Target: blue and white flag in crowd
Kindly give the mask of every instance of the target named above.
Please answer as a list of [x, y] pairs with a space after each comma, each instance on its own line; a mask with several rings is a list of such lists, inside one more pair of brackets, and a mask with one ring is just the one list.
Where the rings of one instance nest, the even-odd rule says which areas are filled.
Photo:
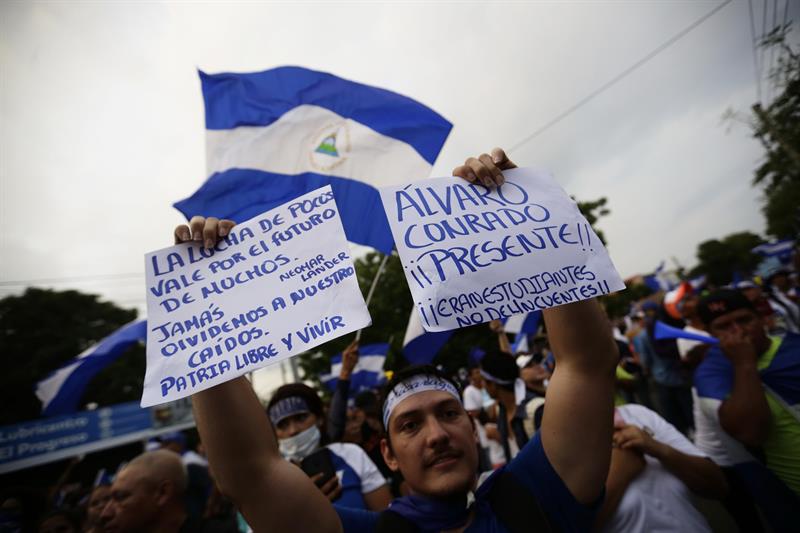
[[716, 338], [710, 335], [694, 333], [675, 327], [669, 325], [659, 320], [656, 320], [653, 333], [655, 340], [670, 339], [678, 339], [678, 338], [698, 341], [707, 344], [714, 345], [719, 344], [719, 340]]
[[119, 357], [131, 346], [140, 342], [146, 342], [147, 328], [147, 320], [138, 320], [124, 326], [86, 350], [36, 385], [36, 394], [42, 403], [42, 416], [62, 415], [76, 411], [81, 397], [87, 385], [94, 376]]
[[439, 332], [428, 332], [424, 330], [418, 310], [412, 309], [403, 344], [403, 355], [406, 360], [413, 364], [430, 364], [452, 334], [454, 330], [443, 331]]
[[504, 328], [506, 332], [515, 334], [514, 342], [511, 346], [513, 354], [516, 354], [522, 351], [526, 351], [529, 349], [528, 342], [528, 337], [535, 334], [538, 329], [541, 318], [541, 311], [534, 311], [534, 312], [516, 315], [501, 319], [504, 324]]
[[777, 257], [783, 261], [787, 261], [790, 259], [794, 249], [795, 241], [788, 239], [778, 241], [769, 243], [765, 243], [757, 246], [752, 249], [753, 253], [766, 257]]
[[190, 197], [174, 204], [187, 218], [198, 215], [228, 218], [240, 222], [329, 183], [332, 187], [348, 240], [389, 253], [393, 247], [393, 239], [376, 187], [394, 185], [427, 178], [452, 127], [451, 123], [429, 108], [400, 94], [342, 79], [327, 73], [287, 66], [256, 73], [200, 74], [205, 105], [207, 165], [207, 181]]
[[[386, 382], [386, 376], [384, 372], [384, 365], [389, 349], [389, 343], [378, 343], [359, 347], [359, 358], [350, 378], [349, 396], [353, 397], [363, 390], [378, 388]], [[331, 357], [331, 371], [329, 375], [321, 377], [322, 383], [332, 391], [335, 390], [342, 365], [342, 353]]]
[[655, 292], [662, 291], [668, 291], [674, 289], [678, 284], [676, 277], [665, 270], [665, 261], [662, 261], [652, 274], [644, 277], [643, 281], [649, 288]]

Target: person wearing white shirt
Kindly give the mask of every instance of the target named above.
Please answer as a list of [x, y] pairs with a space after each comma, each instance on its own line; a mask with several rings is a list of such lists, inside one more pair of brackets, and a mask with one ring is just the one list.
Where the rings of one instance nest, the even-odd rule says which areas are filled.
[[655, 531], [666, 532], [711, 532], [710, 527], [702, 515], [694, 507], [691, 500], [692, 493], [705, 497], [720, 499], [726, 495], [728, 488], [722, 471], [673, 426], [652, 410], [640, 405], [629, 404], [618, 407], [615, 411], [614, 431], [611, 465], [606, 485], [606, 497], [597, 521], [598, 529], [607, 532]]

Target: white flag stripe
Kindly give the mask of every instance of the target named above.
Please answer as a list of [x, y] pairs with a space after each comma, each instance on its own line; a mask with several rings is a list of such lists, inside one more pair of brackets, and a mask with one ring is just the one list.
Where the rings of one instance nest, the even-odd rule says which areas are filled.
[[[215, 173], [235, 168], [243, 168], [288, 175], [293, 175], [306, 172], [337, 176], [344, 176], [376, 186], [394, 185], [427, 178], [432, 168], [409, 144], [381, 134], [364, 125], [341, 116], [327, 109], [311, 105], [303, 105], [290, 110], [273, 123], [263, 127], [243, 126], [228, 130], [206, 130], [207, 171], [209, 176]], [[313, 151], [317, 135], [326, 128], [342, 122], [347, 123], [348, 139], [338, 139], [337, 148], [342, 150], [339, 164], [327, 170], [314, 165], [306, 150]]]
[[[353, 372], [363, 371], [367, 371], [375, 373], [383, 373], [383, 367], [385, 360], [385, 355], [367, 355], [365, 356], [360, 356], [357, 364]], [[341, 372], [342, 363], [336, 363], [331, 366], [331, 375], [338, 377], [340, 370]]]
[[[46, 379], [38, 382], [35, 393], [42, 403], [42, 409], [45, 410], [61, 388], [63, 384], [72, 373], [82, 362], [76, 361], [59, 369]], [[84, 357], [85, 352], [78, 357]]]
[[403, 343], [403, 347], [407, 345], [416, 338], [427, 333], [424, 329], [418, 312], [412, 310]]
[[520, 332], [524, 322], [528, 315], [528, 313], [523, 313], [525, 314], [520, 314], [509, 317], [506, 322], [504, 328], [507, 333], [515, 333], [515, 334]]

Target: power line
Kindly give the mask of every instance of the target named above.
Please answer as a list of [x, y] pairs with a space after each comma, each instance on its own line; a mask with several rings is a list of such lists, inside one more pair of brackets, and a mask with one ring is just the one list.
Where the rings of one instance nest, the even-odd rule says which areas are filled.
[[784, 15], [782, 25], [784, 27], [786, 26], [788, 18], [789, 6], [789, 0], [785, 0], [784, 9]]
[[513, 151], [519, 148], [545, 131], [562, 120], [587, 103], [623, 79], [676, 42], [723, 8], [733, 0], [726, 0], [705, 15], [698, 19], [626, 69], [579, 101], [558, 115], [526, 137], [511, 147], [509, 151]]
[[70, 277], [52, 278], [26, 279], [9, 281], [0, 281], [0, 287], [5, 286], [23, 286], [35, 284], [50, 283], [92, 282], [98, 281], [121, 280], [135, 278], [140, 278], [144, 277], [144, 273], [121, 273], [117, 274], [104, 274], [77, 276]]
[[[764, 0], [763, 8], [762, 13], [762, 28], [761, 35], [759, 39], [759, 43], [760, 45], [766, 35], [767, 13], [767, 5], [770, 0]], [[760, 67], [759, 76], [762, 80], [764, 76], [764, 66], [766, 55], [766, 51], [762, 45], [761, 47], [760, 62]], [[767, 94], [769, 90], [769, 83], [766, 87]], [[769, 94], [766, 95], [767, 100], [769, 100]]]
[[[772, 73], [774, 70], [774, 66], [775, 46], [771, 45], [769, 48], [769, 69], [767, 73], [767, 76], [770, 81], [772, 80]], [[778, 0], [773, 0], [773, 8], [772, 6], [773, 14], [772, 27], [769, 34], [772, 34], [777, 26], [777, 22]], [[774, 96], [774, 91], [770, 90], [771, 100]]]
[[[748, 0], [750, 24], [752, 41], [754, 68], [755, 84], [756, 86], [757, 100], [760, 104], [762, 102], [760, 72], [758, 61], [757, 46], [756, 42], [755, 27], [752, 0]], [[788, 6], [788, 0], [787, 1]]]

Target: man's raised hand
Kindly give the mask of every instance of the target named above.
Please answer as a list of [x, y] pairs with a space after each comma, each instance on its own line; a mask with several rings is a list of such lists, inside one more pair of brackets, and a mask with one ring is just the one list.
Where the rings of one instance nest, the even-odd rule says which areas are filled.
[[493, 188], [501, 186], [506, 181], [501, 171], [516, 168], [516, 165], [508, 159], [508, 157], [501, 148], [494, 148], [489, 155], [485, 153], [477, 157], [468, 158], [463, 165], [456, 167], [453, 171], [453, 176], [459, 177], [473, 183], [479, 183], [489, 188]]
[[209, 217], [193, 216], [188, 225], [184, 224], [177, 226], [174, 231], [175, 244], [191, 241], [203, 242], [204, 247], [208, 249], [213, 248], [218, 240], [228, 235], [230, 231], [236, 224], [234, 221], [225, 219], [221, 220], [214, 217]]

